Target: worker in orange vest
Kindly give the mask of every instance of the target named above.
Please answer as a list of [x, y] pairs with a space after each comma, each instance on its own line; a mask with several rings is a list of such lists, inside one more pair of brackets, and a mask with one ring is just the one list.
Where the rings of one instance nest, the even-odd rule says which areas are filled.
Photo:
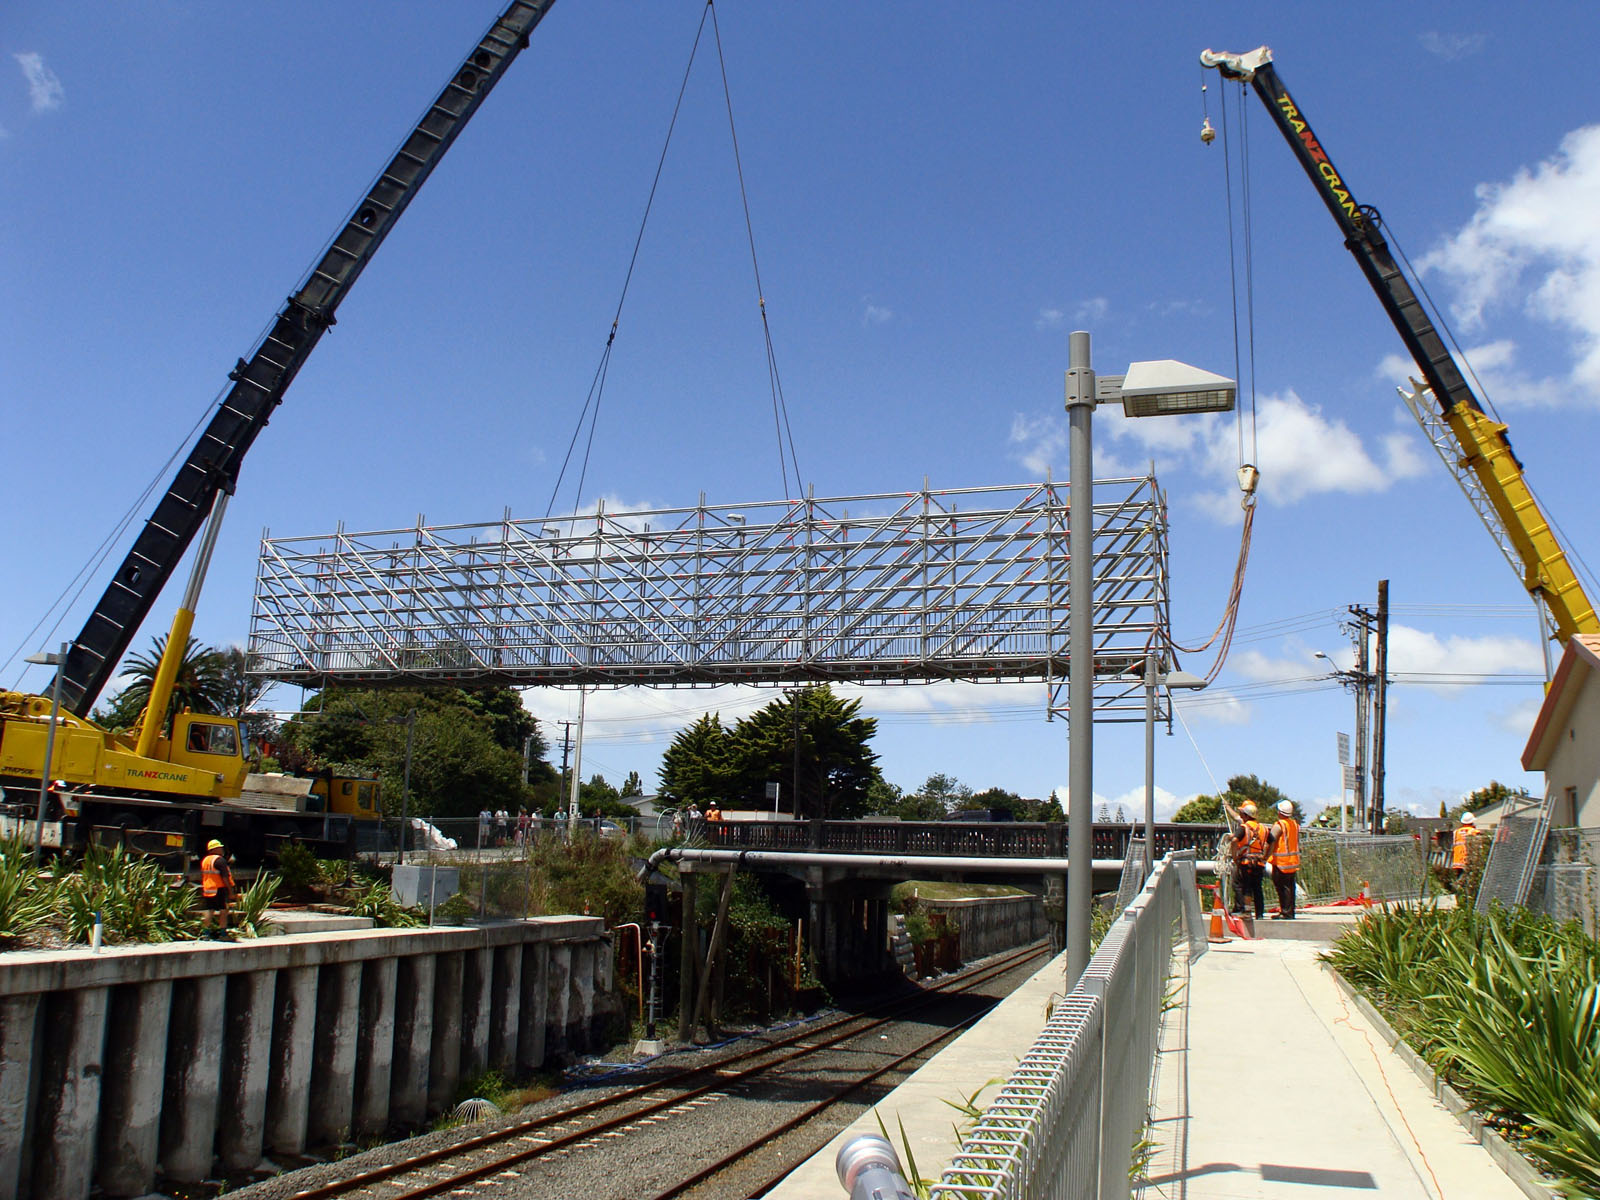
[[1463, 812], [1460, 817], [1460, 823], [1454, 831], [1452, 841], [1451, 870], [1449, 885], [1454, 892], [1464, 876], [1471, 857], [1471, 842], [1481, 833], [1476, 828], [1476, 819], [1472, 812]]
[[1278, 818], [1268, 831], [1268, 856], [1273, 882], [1279, 898], [1281, 919], [1291, 920], [1295, 919], [1296, 879], [1300, 863], [1299, 842], [1299, 824], [1293, 817], [1294, 805], [1286, 799], [1277, 804]]
[[229, 908], [235, 894], [235, 884], [224, 845], [220, 840], [213, 839], [208, 842], [206, 854], [201, 863], [201, 879], [203, 922], [206, 927], [226, 931], [229, 925]]
[[719, 822], [723, 820], [723, 814], [717, 801], [713, 800], [708, 803], [705, 814], [705, 820], [709, 822]]
[[1255, 919], [1263, 919], [1265, 909], [1263, 892], [1268, 830], [1257, 819], [1257, 808], [1253, 801], [1246, 800], [1237, 810], [1223, 801], [1229, 815], [1240, 822], [1242, 828], [1233, 838], [1233, 853], [1236, 881], [1234, 911], [1243, 913], [1245, 898], [1251, 899]]

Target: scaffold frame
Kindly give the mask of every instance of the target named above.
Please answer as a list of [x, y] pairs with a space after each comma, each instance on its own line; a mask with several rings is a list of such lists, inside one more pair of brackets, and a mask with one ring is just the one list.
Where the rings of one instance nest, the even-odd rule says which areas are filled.
[[[758, 502], [622, 511], [601, 503], [588, 513], [547, 518], [430, 526], [421, 516], [412, 528], [261, 539], [249, 645], [251, 671], [260, 676], [309, 687], [495, 683], [516, 686], [787, 684], [810, 682], [1046, 681], [1048, 715], [1064, 715], [1068, 658], [1068, 487], [1046, 482]], [[1165, 499], [1153, 475], [1094, 484], [1096, 719], [1143, 719], [1142, 667], [1148, 646], [1166, 646], [1169, 617]]]

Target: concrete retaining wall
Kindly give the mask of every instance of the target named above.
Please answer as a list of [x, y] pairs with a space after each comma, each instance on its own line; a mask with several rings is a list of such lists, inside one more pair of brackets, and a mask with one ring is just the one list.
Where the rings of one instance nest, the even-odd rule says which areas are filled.
[[545, 917], [469, 929], [367, 930], [232, 944], [204, 943], [0, 955], [0, 1200], [86, 1200], [92, 1188], [111, 1198], [150, 1193], [158, 1175], [182, 1184], [255, 1169], [265, 1156], [292, 1155], [396, 1127], [416, 1127], [451, 1104], [459, 1085], [489, 1067], [527, 1071], [594, 1046], [617, 1007], [611, 992], [611, 943], [599, 917]]
[[960, 952], [964, 962], [1048, 939], [1050, 932], [1042, 897], [1030, 895], [953, 899], [920, 899], [919, 903], [926, 912], [943, 914], [959, 926]]

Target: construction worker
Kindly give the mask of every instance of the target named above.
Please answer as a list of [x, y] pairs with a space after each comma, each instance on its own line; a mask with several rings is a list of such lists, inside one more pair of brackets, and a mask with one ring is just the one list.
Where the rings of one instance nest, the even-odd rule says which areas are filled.
[[704, 818], [708, 822], [721, 822], [723, 818], [722, 810], [716, 801], [713, 800], [708, 803]]
[[1465, 873], [1471, 857], [1472, 841], [1481, 833], [1476, 828], [1476, 818], [1472, 812], [1463, 812], [1460, 817], [1460, 823], [1453, 833], [1451, 859], [1451, 872], [1448, 885], [1452, 891], [1456, 890]]
[[1300, 863], [1299, 844], [1299, 824], [1293, 817], [1294, 805], [1285, 799], [1277, 804], [1278, 818], [1268, 831], [1268, 859], [1279, 901], [1281, 919], [1291, 920], [1295, 919], [1296, 879]]
[[235, 894], [235, 885], [225, 848], [221, 840], [213, 839], [208, 842], [206, 854], [201, 863], [201, 878], [203, 921], [206, 927], [226, 931], [229, 926], [229, 908]]
[[1240, 832], [1233, 836], [1233, 851], [1236, 873], [1234, 911], [1242, 914], [1246, 897], [1252, 902], [1254, 917], [1259, 920], [1264, 918], [1265, 909], [1263, 892], [1268, 830], [1257, 819], [1257, 808], [1253, 801], [1247, 800], [1236, 810], [1224, 800], [1224, 806], [1231, 817], [1240, 822]]

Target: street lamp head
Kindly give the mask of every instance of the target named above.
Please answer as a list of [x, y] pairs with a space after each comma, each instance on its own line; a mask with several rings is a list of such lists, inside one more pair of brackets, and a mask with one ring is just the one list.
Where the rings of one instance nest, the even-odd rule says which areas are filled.
[[1173, 360], [1154, 360], [1130, 364], [1119, 389], [1125, 415], [1131, 417], [1232, 411], [1236, 400], [1236, 385], [1234, 380]]
[[1162, 685], [1169, 689], [1182, 689], [1199, 690], [1208, 686], [1208, 681], [1203, 678], [1182, 670], [1177, 670], [1169, 673], [1161, 679]]
[[727, 513], [726, 520], [731, 524], [742, 526], [747, 525], [747, 519], [745, 515], [738, 513]]

